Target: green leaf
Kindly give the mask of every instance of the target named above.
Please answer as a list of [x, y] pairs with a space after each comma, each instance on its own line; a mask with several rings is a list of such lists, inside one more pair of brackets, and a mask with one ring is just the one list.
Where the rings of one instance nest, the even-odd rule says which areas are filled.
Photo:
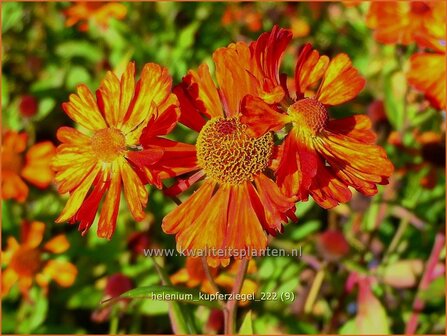
[[56, 54], [60, 57], [64, 59], [71, 59], [75, 57], [83, 58], [93, 63], [99, 62], [102, 58], [102, 54], [100, 50], [97, 46], [90, 43], [86, 41], [68, 41], [61, 44], [56, 48]]
[[8, 82], [5, 76], [3, 75], [1, 79], [1, 90], [2, 104], [2, 108], [5, 108], [9, 101], [9, 97]]
[[23, 11], [23, 6], [21, 3], [11, 2], [7, 2], [2, 5], [1, 15], [2, 25], [2, 33], [4, 33], [14, 26], [18, 29], [21, 29], [23, 25], [23, 19], [22, 21]]
[[243, 335], [252, 335], [254, 334], [252, 320], [252, 312], [250, 309], [245, 316], [241, 326], [238, 334]]
[[153, 286], [147, 286], [133, 289], [122, 294], [119, 297], [111, 299], [109, 302], [114, 302], [122, 298], [129, 298], [131, 299], [142, 298], [163, 301], [179, 301], [181, 302], [207, 306], [211, 308], [218, 308], [220, 307], [217, 301], [210, 301], [200, 297], [205, 294], [195, 289], [186, 288], [171, 286], [163, 286], [155, 285]]

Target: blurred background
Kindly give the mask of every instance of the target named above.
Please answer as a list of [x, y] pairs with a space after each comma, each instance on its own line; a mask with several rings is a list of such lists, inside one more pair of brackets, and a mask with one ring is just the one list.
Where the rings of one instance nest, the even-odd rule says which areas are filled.
[[[189, 69], [205, 62], [212, 66], [211, 56], [213, 51], [234, 41], [252, 41], [275, 24], [291, 30], [294, 36], [283, 63], [283, 71], [292, 76], [298, 48], [307, 41], [328, 57], [345, 51], [367, 81], [367, 86], [353, 102], [329, 109], [335, 118], [360, 113], [368, 113], [378, 134], [378, 141], [386, 150], [396, 169], [389, 185], [381, 187], [378, 195], [370, 199], [356, 193], [351, 202], [326, 211], [311, 201], [297, 205], [298, 223], [287, 224], [283, 234], [271, 240], [270, 246], [287, 250], [302, 248], [303, 257], [258, 257], [251, 263], [245, 286], [247, 292], [294, 293], [294, 302], [275, 300], [244, 304], [239, 308], [238, 325], [248, 316], [252, 321], [252, 330], [257, 334], [371, 333], [445, 333], [445, 68], [435, 72], [443, 76], [444, 103], [434, 101], [432, 93], [409, 79], [412, 57], [417, 53], [445, 55], [445, 50], [429, 47], [414, 40], [404, 44], [379, 41], [369, 2], [347, 1], [338, 3], [83, 3], [2, 3], [2, 175], [5, 180], [14, 181], [21, 192], [2, 183], [2, 333], [144, 333], [171, 334], [167, 302], [146, 299], [124, 300], [112, 306], [101, 305], [100, 301], [136, 287], [160, 284], [152, 259], [143, 256], [143, 248], [175, 248], [174, 238], [163, 233], [160, 227], [161, 220], [176, 204], [157, 190], [151, 190], [146, 219], [140, 223], [134, 222], [125, 205], [121, 207], [116, 231], [111, 241], [97, 238], [93, 229], [83, 238], [75, 225], [53, 223], [67, 200], [58, 194], [52, 182], [48, 164], [57, 142], [55, 135], [60, 126], [74, 126], [61, 107], [78, 84], [84, 83], [94, 91], [108, 70], [122, 73], [128, 61], [135, 60], [138, 73], [146, 62], [155, 62], [166, 66], [177, 84]], [[206, 290], [205, 279], [194, 264], [182, 257], [157, 258], [175, 284]], [[223, 317], [220, 311], [202, 306], [186, 305], [196, 324], [198, 333], [218, 333], [223, 331]], [[216, 272], [224, 289], [234, 281], [235, 274], [231, 266]], [[179, 125], [173, 137], [194, 144], [194, 135]], [[407, 21], [420, 12], [413, 5], [406, 14]]]

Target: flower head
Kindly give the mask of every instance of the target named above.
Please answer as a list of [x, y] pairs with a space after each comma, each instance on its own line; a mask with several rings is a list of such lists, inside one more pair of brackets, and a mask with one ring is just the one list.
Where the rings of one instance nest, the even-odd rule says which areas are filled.
[[120, 3], [114, 2], [107, 3], [105, 2], [77, 2], [72, 4], [64, 13], [66, 17], [66, 26], [70, 27], [79, 24], [78, 29], [81, 31], [87, 31], [89, 27], [89, 21], [92, 20], [102, 28], [104, 29], [108, 27], [109, 22], [111, 18], [122, 19], [126, 16], [127, 12], [126, 6]]
[[54, 237], [42, 245], [45, 228], [45, 224], [41, 222], [22, 222], [22, 235], [20, 244], [14, 237], [8, 237], [6, 250], [2, 252], [2, 262], [6, 264], [6, 268], [2, 273], [2, 296], [7, 294], [15, 283], [18, 283], [20, 291], [26, 298], [34, 280], [41, 287], [47, 290], [50, 281], [53, 280], [59, 285], [63, 287], [68, 287], [72, 285], [77, 275], [77, 268], [72, 264], [63, 260], [50, 258], [55, 254], [59, 254], [65, 252], [69, 247], [69, 243], [63, 234]]
[[[115, 230], [122, 188], [131, 214], [137, 220], [141, 220], [145, 217], [144, 210], [149, 195], [144, 185], [148, 182], [160, 186], [160, 180], [153, 177], [150, 166], [163, 156], [163, 151], [158, 143], [164, 141], [159, 136], [165, 135], [174, 127], [178, 117], [177, 98], [171, 92], [171, 79], [165, 68], [153, 63], [146, 64], [143, 69], [140, 80], [135, 84], [135, 64], [130, 62], [120, 80], [113, 72], [108, 72], [96, 93], [96, 99], [85, 85], [78, 85], [77, 94], [71, 94], [69, 102], [63, 104], [64, 111], [78, 124], [89, 131], [88, 135], [73, 128], [63, 127], [58, 130], [57, 136], [62, 143], [57, 149], [57, 154], [51, 164], [56, 172], [59, 193], [70, 193], [70, 198], [56, 222], [80, 222], [79, 229], [85, 234], [92, 224], [99, 207], [100, 201], [104, 198], [100, 215], [97, 232], [100, 237], [110, 238]], [[147, 126], [146, 139], [152, 142], [150, 148], [143, 149], [139, 144], [140, 135]]]
[[[181, 179], [167, 193], [177, 193], [204, 177], [204, 182], [193, 195], [164, 218], [162, 226], [165, 232], [176, 235], [178, 250], [204, 250], [215, 249], [216, 254], [208, 255], [208, 262], [213, 265], [220, 263], [228, 264], [230, 257], [249, 257], [250, 251], [265, 249], [267, 242], [267, 236], [264, 230], [273, 235], [282, 230], [282, 223], [287, 223], [287, 214], [293, 218], [294, 200], [283, 196], [274, 181], [269, 176], [271, 163], [276, 149], [270, 132], [255, 138], [249, 135], [247, 126], [242, 124], [239, 119], [240, 107], [244, 96], [249, 93], [253, 94], [272, 95], [269, 88], [257, 87], [257, 84], [241, 64], [249, 65], [250, 48], [244, 43], [238, 43], [217, 50], [213, 55], [216, 66], [216, 76], [219, 88], [214, 84], [207, 66], [202, 64], [197, 72], [191, 70], [180, 85], [173, 90], [179, 97], [182, 113], [179, 120], [187, 126], [199, 132], [195, 147], [190, 147], [180, 155], [177, 164], [185, 167], [184, 172], [196, 172], [185, 179]], [[160, 161], [169, 160], [173, 162], [175, 155], [171, 160], [168, 152]]]
[[[341, 104], [354, 98], [364, 87], [365, 81], [354, 67], [346, 54], [339, 54], [331, 60], [326, 56], [322, 56], [307, 43], [299, 54], [295, 71], [295, 93], [290, 93], [286, 86], [282, 87], [284, 94], [277, 94], [275, 100], [264, 100], [254, 96], [246, 96], [243, 103], [241, 122], [249, 126], [252, 136], [261, 136], [271, 131], [277, 131], [289, 125], [289, 131], [282, 146], [277, 173], [277, 181], [286, 196], [296, 196], [301, 200], [307, 200], [309, 193], [319, 205], [325, 208], [330, 208], [341, 202], [347, 202], [351, 197], [349, 185], [365, 195], [374, 195], [377, 191], [376, 184], [385, 184], [394, 169], [383, 149], [375, 144], [376, 135], [371, 131], [371, 123], [367, 116], [358, 115], [338, 120], [331, 120], [327, 107]], [[259, 67], [255, 74], [259, 82], [270, 83], [270, 87], [278, 92], [284, 81], [280, 81], [279, 64], [282, 54], [292, 36], [276, 26], [270, 33], [265, 33], [251, 45], [252, 55]]]
[[24, 202], [28, 195], [29, 189], [24, 180], [25, 180], [39, 188], [43, 189], [49, 186], [53, 178], [53, 173], [50, 167], [50, 163], [55, 151], [54, 145], [49, 141], [40, 142], [32, 146], [27, 150], [27, 134], [23, 132], [19, 133], [12, 131], [8, 131], [3, 134], [2, 149], [2, 199], [14, 199], [20, 202]]
[[398, 43], [406, 45], [415, 42], [418, 34], [430, 32], [435, 27], [445, 27], [445, 1], [396, 1], [384, 2], [380, 2], [371, 2], [366, 22], [369, 27], [375, 30], [374, 36], [380, 43], [391, 44]]

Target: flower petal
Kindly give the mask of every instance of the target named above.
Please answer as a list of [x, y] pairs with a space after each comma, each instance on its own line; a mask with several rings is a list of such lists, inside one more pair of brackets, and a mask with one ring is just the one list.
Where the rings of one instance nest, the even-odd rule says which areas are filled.
[[62, 287], [70, 287], [74, 282], [76, 278], [78, 272], [76, 266], [69, 262], [61, 260], [49, 260], [44, 268], [43, 273], [51, 278]]
[[2, 182], [1, 180], [2, 198], [5, 199], [14, 199], [19, 202], [23, 203], [26, 199], [29, 191], [28, 186], [24, 182], [17, 174], [8, 172], [2, 172]]
[[43, 247], [46, 250], [56, 254], [59, 254], [64, 252], [67, 251], [70, 246], [70, 244], [65, 234], [59, 234], [54, 237], [46, 243]]
[[318, 50], [312, 50], [312, 44], [305, 44], [301, 50], [300, 54], [299, 54], [295, 70], [295, 78], [296, 94], [298, 99], [303, 98], [308, 88], [316, 84], [323, 76], [328, 66], [329, 62], [329, 58], [325, 55], [320, 56]]
[[50, 141], [46, 141], [33, 145], [28, 151], [26, 155], [26, 163], [21, 173], [23, 177], [31, 183], [35, 185], [40, 188], [45, 188], [52, 182], [53, 178], [53, 172], [50, 167], [51, 161], [56, 151], [54, 145]]
[[13, 285], [18, 281], [19, 277], [17, 273], [12, 269], [10, 268], [6, 268], [2, 273], [2, 280], [1, 293], [2, 297], [8, 294]]
[[121, 194], [121, 178], [118, 172], [118, 168], [114, 168], [112, 165], [111, 174], [111, 180], [110, 187], [106, 194], [104, 202], [103, 202], [98, 224], [97, 233], [98, 237], [110, 239], [115, 231], [117, 217], [118, 213]]
[[64, 208], [59, 216], [56, 220], [57, 224], [58, 223], [64, 222], [72, 218], [77, 212], [81, 206], [89, 190], [101, 169], [101, 165], [96, 164], [93, 168], [85, 177], [79, 185], [71, 194]]
[[123, 183], [124, 193], [129, 209], [133, 216], [136, 221], [140, 221], [144, 219], [145, 215], [144, 211], [147, 201], [148, 197], [148, 193], [140, 178], [132, 168], [127, 161], [120, 161], [120, 172], [122, 179]]
[[[270, 234], [274, 235], [278, 232], [282, 232], [282, 223], [286, 223], [288, 222], [286, 214], [288, 210], [293, 209], [295, 204], [294, 199], [284, 196], [275, 182], [263, 174], [261, 173], [256, 176], [254, 180], [256, 188], [256, 193], [264, 211], [265, 217], [265, 222], [264, 229], [267, 230]], [[251, 196], [252, 204], [253, 204], [253, 198], [257, 198]]]
[[21, 227], [21, 237], [23, 244], [30, 248], [35, 248], [39, 246], [42, 242], [45, 229], [45, 223], [37, 221], [30, 222], [24, 221]]
[[322, 103], [328, 105], [337, 105], [350, 100], [357, 96], [359, 92], [363, 89], [366, 83], [365, 79], [360, 76], [357, 69], [353, 67], [348, 55], [342, 53], [333, 58], [330, 62], [324, 75], [324, 77], [317, 94], [317, 99]]
[[103, 118], [100, 112], [96, 101], [93, 95], [86, 85], [82, 84], [77, 87], [77, 94], [71, 94], [69, 98], [69, 102], [63, 103], [62, 106], [64, 110], [70, 118], [84, 127], [91, 130], [97, 130], [102, 129], [107, 127], [106, 123]]
[[418, 90], [422, 91], [435, 108], [440, 109], [444, 109], [446, 106], [446, 80], [445, 82], [446, 73], [445, 54], [416, 53], [411, 56], [410, 61], [410, 68], [407, 74], [407, 78], [410, 84]]
[[287, 122], [291, 119], [288, 115], [280, 113], [276, 111], [268, 105], [260, 98], [248, 95], [243, 98], [241, 109], [242, 115], [240, 119], [242, 123], [248, 125], [250, 135], [254, 137], [259, 137], [270, 131], [277, 131], [284, 127]]
[[139, 127], [144, 128], [151, 117], [157, 112], [157, 108], [170, 98], [171, 94], [172, 79], [169, 74], [167, 69], [155, 63], [146, 63], [142, 71], [141, 77], [136, 86], [135, 94], [125, 115], [122, 130], [125, 135]]

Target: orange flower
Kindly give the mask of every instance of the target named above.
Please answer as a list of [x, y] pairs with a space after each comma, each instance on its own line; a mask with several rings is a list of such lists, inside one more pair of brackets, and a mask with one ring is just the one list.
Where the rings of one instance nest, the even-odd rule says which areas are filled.
[[[203, 292], [213, 294], [215, 292], [204, 271], [201, 258], [197, 258], [187, 257], [186, 262], [186, 266], [171, 276], [171, 280], [174, 285], [183, 284], [191, 288], [200, 286], [200, 290]], [[241, 260], [236, 260], [226, 268], [210, 268], [211, 274], [216, 284], [229, 292], [232, 290]], [[255, 281], [245, 277], [240, 293], [245, 295], [256, 293], [258, 287]], [[255, 261], [253, 259], [249, 261], [247, 272], [248, 275], [256, 273], [257, 270]], [[239, 301], [240, 306], [247, 305], [250, 301]]]
[[433, 50], [433, 53], [425, 52], [419, 52], [412, 55], [410, 59], [410, 67], [407, 76], [408, 82], [414, 87], [424, 93], [427, 100], [436, 108], [441, 110], [446, 108], [446, 69], [445, 56], [446, 52], [445, 37], [445, 24], [443, 28], [437, 31], [432, 30], [432, 36], [419, 34], [416, 38], [418, 43], [422, 46]]
[[[181, 156], [170, 156], [167, 152], [161, 161], [168, 159], [182, 167], [180, 160], [189, 162], [188, 171], [198, 171], [186, 179], [182, 179], [167, 192], [176, 194], [205, 176], [205, 181], [193, 195], [164, 218], [162, 228], [167, 233], [176, 235], [178, 250], [210, 251], [208, 249], [219, 249], [220, 257], [211, 252], [208, 259], [210, 265], [229, 264], [229, 256], [250, 258], [250, 252], [263, 250], [268, 242], [264, 230], [273, 235], [282, 229], [282, 223], [287, 222], [287, 216], [294, 218], [294, 200], [283, 196], [275, 182], [268, 177], [270, 164], [275, 151], [272, 134], [266, 134], [255, 139], [247, 134], [247, 127], [239, 121], [240, 105], [244, 96], [249, 93], [255, 94], [259, 89], [250, 75], [241, 64], [248, 64], [250, 53], [248, 45], [244, 43], [238, 43], [217, 50], [213, 55], [216, 66], [216, 75], [220, 88], [216, 89], [208, 68], [204, 63], [197, 71], [190, 71], [181, 84], [174, 89], [179, 98], [182, 113], [179, 121], [200, 133], [194, 151], [186, 152]], [[142, 141], [143, 146], [150, 142]]]
[[234, 23], [238, 23], [243, 25], [247, 27], [250, 31], [255, 32], [259, 31], [262, 27], [262, 15], [254, 6], [250, 4], [244, 6], [232, 4], [227, 7], [222, 18], [222, 23], [225, 27]]
[[26, 150], [27, 138], [27, 133], [19, 133], [12, 131], [8, 131], [3, 134], [2, 149], [2, 199], [14, 199], [20, 202], [24, 202], [28, 195], [29, 190], [24, 181], [25, 180], [42, 189], [46, 188], [51, 182], [53, 178], [53, 173], [50, 167], [50, 162], [55, 152], [55, 148], [53, 144], [48, 141], [37, 143], [29, 148], [24, 157], [23, 154]]
[[[290, 129], [284, 141], [277, 171], [277, 181], [286, 195], [291, 196], [295, 195], [301, 200], [307, 200], [309, 193], [319, 205], [325, 208], [333, 207], [342, 202], [347, 202], [351, 197], [350, 186], [362, 193], [370, 196], [377, 193], [376, 184], [386, 184], [393, 170], [393, 166], [382, 148], [374, 144], [376, 136], [371, 130], [371, 122], [367, 116], [358, 115], [338, 120], [330, 120], [327, 106], [341, 104], [354, 98], [364, 87], [365, 81], [354, 67], [346, 54], [339, 54], [331, 60], [326, 56], [322, 56], [307, 43], [302, 49], [298, 58], [295, 73], [296, 94], [290, 94], [284, 86], [285, 97], [281, 100], [275, 99], [277, 104], [269, 105], [256, 96], [246, 96], [242, 105], [242, 122], [249, 126], [251, 135], [262, 136], [270, 131], [277, 131], [290, 124]], [[280, 86], [278, 67], [282, 52], [292, 36], [276, 26], [271, 33], [265, 33], [251, 45], [252, 54], [267, 79], [260, 77], [258, 81], [271, 82], [271, 87]]]
[[431, 30], [433, 26], [445, 26], [445, 1], [398, 1], [388, 2], [376, 1], [371, 3], [367, 17], [367, 26], [375, 30], [374, 36], [377, 41], [388, 44], [398, 43], [406, 45], [415, 42], [415, 35], [421, 33], [425, 33]]
[[[70, 101], [63, 104], [63, 108], [70, 117], [84, 128], [92, 132], [88, 136], [73, 128], [63, 126], [58, 130], [57, 137], [62, 143], [58, 148], [52, 165], [56, 172], [59, 193], [70, 193], [70, 198], [56, 222], [80, 222], [79, 229], [84, 235], [93, 223], [101, 199], [105, 196], [100, 215], [97, 232], [98, 236], [110, 239], [115, 229], [122, 187], [131, 213], [138, 222], [144, 218], [144, 209], [147, 203], [148, 193], [144, 185], [147, 182], [160, 186], [160, 181], [152, 176], [150, 166], [164, 154], [158, 143], [164, 140], [158, 137], [169, 133], [175, 125], [178, 117], [177, 97], [171, 93], [171, 78], [165, 68], [153, 63], [146, 64], [142, 70], [141, 79], [135, 84], [135, 64], [130, 62], [120, 80], [111, 72], [107, 73], [96, 93], [97, 100], [85, 85], [78, 85], [77, 94], [70, 95]], [[142, 149], [139, 145], [139, 140], [142, 130], [147, 126], [146, 138], [152, 143], [152, 148]]]
[[34, 281], [47, 292], [49, 283], [52, 279], [59, 285], [63, 287], [68, 287], [72, 285], [77, 275], [77, 270], [75, 266], [69, 262], [58, 259], [50, 259], [44, 257], [44, 253], [57, 254], [65, 252], [70, 246], [66, 236], [62, 234], [56, 236], [42, 245], [45, 228], [45, 224], [37, 221], [29, 222], [22, 222], [21, 242], [20, 245], [14, 237], [8, 237], [6, 250], [2, 252], [2, 262], [7, 265], [5, 270], [2, 273], [2, 296], [8, 294], [12, 286], [17, 283], [22, 294], [26, 297]]
[[66, 26], [70, 27], [79, 23], [78, 27], [80, 31], [87, 31], [89, 26], [87, 25], [90, 19], [104, 29], [108, 27], [109, 19], [114, 18], [120, 20], [126, 16], [127, 12], [126, 6], [120, 3], [92, 2], [75, 2], [64, 12], [66, 19]]

